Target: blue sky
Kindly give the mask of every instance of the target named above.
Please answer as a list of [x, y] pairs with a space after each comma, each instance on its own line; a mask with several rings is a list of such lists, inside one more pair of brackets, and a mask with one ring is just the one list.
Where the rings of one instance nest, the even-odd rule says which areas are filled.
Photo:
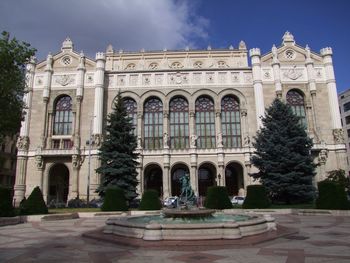
[[143, 48], [147, 50], [172, 49], [182, 49], [188, 46], [192, 48], [206, 48], [209, 44], [214, 48], [224, 48], [230, 45], [237, 47], [240, 40], [244, 40], [249, 48], [258, 47], [265, 53], [269, 51], [273, 44], [280, 45], [284, 32], [288, 30], [293, 34], [297, 43], [302, 46], [309, 45], [312, 50], [318, 52], [322, 48], [328, 46], [332, 47], [334, 54], [333, 58], [337, 83], [338, 93], [350, 87], [350, 72], [348, 64], [350, 60], [350, 1], [344, 0], [302, 0], [284, 1], [278, 0], [178, 0], [65, 0], [1, 0], [0, 5], [0, 30], [8, 31], [17, 38], [28, 42], [38, 49], [37, 56], [39, 60], [45, 59], [48, 52], [55, 53], [59, 51], [63, 40], [68, 36], [74, 41], [76, 51], [83, 50], [87, 56], [94, 57], [96, 52], [105, 50], [107, 45], [111, 43], [116, 50], [121, 49], [134, 51]]

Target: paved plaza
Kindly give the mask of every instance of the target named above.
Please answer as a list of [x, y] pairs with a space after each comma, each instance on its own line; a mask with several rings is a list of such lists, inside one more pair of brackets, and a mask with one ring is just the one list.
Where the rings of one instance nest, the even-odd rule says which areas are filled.
[[281, 262], [286, 263], [303, 262], [307, 263], [318, 262], [350, 262], [350, 217], [343, 216], [319, 215], [305, 216], [289, 214], [285, 215], [274, 215], [278, 224], [288, 227], [297, 228], [299, 232], [288, 236], [251, 246], [220, 248], [213, 246], [199, 247], [191, 250], [185, 249], [154, 249], [129, 247], [82, 237], [83, 233], [102, 227], [107, 217], [103, 216], [55, 221], [36, 222], [0, 227], [0, 262], [9, 262], [13, 263], [24, 262], [95, 262], [102, 262], [106, 263], [113, 262], [199, 262], [203, 263], [210, 262], [239, 262], [250, 263], [254, 262], [265, 263]]

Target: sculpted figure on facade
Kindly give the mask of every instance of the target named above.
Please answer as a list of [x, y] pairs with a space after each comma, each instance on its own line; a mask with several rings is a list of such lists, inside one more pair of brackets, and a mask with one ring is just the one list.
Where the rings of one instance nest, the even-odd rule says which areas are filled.
[[81, 155], [75, 154], [73, 155], [72, 156], [72, 165], [74, 169], [79, 169], [81, 166], [83, 162], [83, 159], [79, 156]]
[[35, 158], [36, 165], [38, 169], [39, 170], [43, 169], [43, 162], [44, 164], [43, 160], [43, 156], [41, 155], [36, 155]]
[[137, 149], [142, 149], [142, 140], [141, 136], [138, 136], [137, 139]]
[[343, 129], [334, 129], [333, 132], [334, 139], [335, 143], [343, 144], [344, 142], [344, 134]]
[[322, 165], [326, 163], [328, 155], [328, 151], [326, 149], [322, 149], [319, 154], [318, 160], [320, 165], [321, 164]]
[[223, 146], [223, 142], [222, 133], [218, 133], [217, 138], [217, 146], [218, 148], [222, 148]]
[[169, 137], [167, 132], [165, 132], [163, 136], [163, 144], [164, 148], [169, 148], [169, 144], [168, 146], [169, 141]]
[[244, 146], [246, 147], [250, 147], [250, 142], [251, 144], [250, 137], [251, 136], [245, 136], [244, 139]]
[[195, 148], [196, 147], [197, 139], [198, 139], [197, 135], [193, 134], [192, 134], [190, 138], [191, 138], [190, 146], [191, 148]]
[[27, 136], [20, 136], [17, 141], [17, 148], [20, 150], [28, 150], [29, 144], [29, 137]]

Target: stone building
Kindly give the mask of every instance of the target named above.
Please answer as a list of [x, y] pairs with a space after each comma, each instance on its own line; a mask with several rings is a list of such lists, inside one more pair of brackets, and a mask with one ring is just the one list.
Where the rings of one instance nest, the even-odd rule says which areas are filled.
[[28, 90], [25, 100], [29, 108], [22, 126], [18, 143], [17, 172], [15, 188], [15, 198], [17, 203], [36, 186], [40, 186], [47, 201], [56, 200], [64, 202], [75, 197], [86, 198], [89, 190], [89, 199], [96, 196], [95, 190], [99, 185], [100, 177], [94, 170], [100, 165], [97, 155], [103, 136], [106, 115], [111, 111], [113, 102], [120, 89], [128, 111], [133, 120], [140, 154], [138, 170], [139, 193], [148, 188], [157, 189], [163, 197], [179, 194], [179, 176], [189, 172], [192, 187], [197, 195], [205, 195], [207, 187], [215, 184], [227, 186], [231, 196], [244, 191], [247, 185], [254, 183], [248, 174], [254, 170], [250, 162], [250, 157], [253, 152], [252, 140], [261, 125], [260, 117], [276, 96], [290, 104], [296, 114], [300, 116], [314, 142], [313, 154], [318, 165], [315, 182], [324, 178], [327, 171], [346, 167], [346, 152], [338, 107], [337, 94], [332, 62], [332, 48], [326, 47], [318, 53], [296, 44], [293, 35], [286, 31], [281, 45], [272, 47], [271, 52], [262, 55], [258, 48], [248, 49], [242, 40], [237, 48], [196, 50], [161, 51], [139, 52], [114, 51], [112, 46], [108, 46], [105, 53], [97, 53], [94, 60], [76, 52], [70, 39], [64, 41], [60, 52], [54, 55], [49, 54], [46, 60], [36, 64], [34, 60], [29, 63], [27, 72]]
[[345, 135], [345, 142], [347, 150], [347, 164], [349, 167], [350, 153], [350, 89], [348, 89], [339, 94], [338, 98], [339, 100], [339, 108], [341, 116], [341, 120]]

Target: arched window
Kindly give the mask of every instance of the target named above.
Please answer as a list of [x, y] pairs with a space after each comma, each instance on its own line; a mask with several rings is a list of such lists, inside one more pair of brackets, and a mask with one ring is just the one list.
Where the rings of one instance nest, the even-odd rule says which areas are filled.
[[161, 149], [163, 146], [163, 105], [161, 101], [157, 98], [149, 98], [144, 105], [144, 149]]
[[187, 100], [181, 97], [177, 97], [172, 99], [170, 103], [170, 147], [174, 149], [181, 149], [188, 148], [189, 144], [189, 128], [188, 111], [189, 109]]
[[221, 102], [221, 112], [222, 132], [223, 146], [229, 148], [234, 148], [241, 147], [241, 126], [240, 117], [239, 102], [235, 97], [231, 96], [225, 96]]
[[302, 94], [296, 90], [291, 90], [287, 92], [286, 97], [287, 102], [291, 107], [293, 111], [293, 112], [296, 116], [300, 117], [300, 124], [304, 126], [306, 129], [307, 125], [307, 121], [306, 118], [305, 107], [304, 98]]
[[68, 135], [72, 134], [72, 101], [71, 97], [67, 96], [61, 96], [56, 102], [54, 114], [54, 116], [53, 135]]
[[214, 104], [213, 100], [208, 97], [201, 97], [196, 100], [195, 106], [196, 116], [196, 134], [198, 138], [197, 141], [197, 148], [216, 148], [215, 141], [215, 119]]
[[131, 118], [131, 121], [133, 129], [133, 134], [136, 135], [137, 133], [137, 106], [136, 101], [130, 98], [124, 98], [123, 103], [124, 101], [124, 106], [128, 115], [129, 118]]

